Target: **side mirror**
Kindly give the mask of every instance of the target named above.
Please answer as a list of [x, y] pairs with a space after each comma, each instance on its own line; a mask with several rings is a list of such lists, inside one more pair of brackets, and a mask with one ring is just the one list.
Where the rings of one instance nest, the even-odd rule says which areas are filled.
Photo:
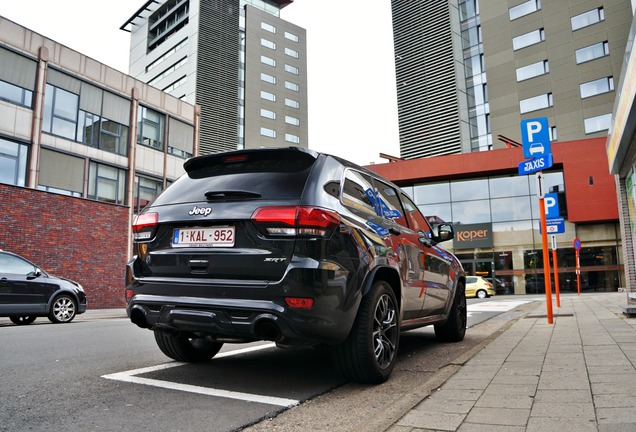
[[450, 240], [454, 238], [454, 230], [451, 224], [439, 224], [434, 228], [433, 233], [433, 240], [438, 243], [443, 242]]

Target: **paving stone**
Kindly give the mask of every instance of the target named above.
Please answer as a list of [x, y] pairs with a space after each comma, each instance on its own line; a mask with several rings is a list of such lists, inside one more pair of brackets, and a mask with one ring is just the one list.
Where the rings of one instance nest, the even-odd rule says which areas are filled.
[[399, 426], [408, 426], [418, 428], [446, 431], [456, 431], [466, 416], [465, 414], [446, 413], [434, 412], [427, 412], [415, 410], [411, 410], [395, 424]]
[[513, 426], [526, 426], [530, 412], [530, 409], [504, 408], [489, 408], [475, 407], [466, 417], [466, 422], [473, 423], [498, 425]]
[[490, 408], [496, 408], [503, 407], [507, 408], [530, 409], [532, 408], [533, 398], [530, 396], [502, 395], [492, 395], [490, 396], [482, 396], [474, 405], [475, 407]]
[[441, 404], [439, 400], [434, 400], [430, 398], [427, 398], [413, 409], [428, 412], [452, 413], [461, 414], [467, 414], [470, 410], [475, 405], [475, 401], [467, 401], [459, 400], [445, 401]]
[[632, 406], [633, 407], [622, 407], [602, 408], [598, 408], [596, 413], [598, 422], [599, 424], [618, 423], [620, 424], [625, 423], [631, 423], [636, 430], [636, 407]]
[[594, 404], [596, 408], [611, 408], [615, 407], [617, 408], [624, 407], [631, 408], [636, 406], [636, 394], [613, 393], [615, 394], [606, 394], [594, 395]]
[[553, 389], [538, 389], [534, 399], [537, 402], [548, 403], [579, 402], [592, 403], [594, 399], [593, 398], [590, 389], [575, 390]]
[[575, 402], [570, 403], [564, 402], [559, 403], [551, 402], [535, 402], [532, 407], [530, 415], [532, 417], [545, 417], [568, 418], [580, 418], [592, 421], [596, 420], [594, 405], [590, 402], [585, 403]]

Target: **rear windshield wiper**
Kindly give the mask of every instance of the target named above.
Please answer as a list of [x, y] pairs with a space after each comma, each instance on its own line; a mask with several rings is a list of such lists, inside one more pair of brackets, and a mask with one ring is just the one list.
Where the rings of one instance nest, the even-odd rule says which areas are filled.
[[243, 191], [233, 190], [235, 191], [209, 191], [204, 194], [208, 202], [218, 202], [238, 200], [244, 200], [261, 198], [261, 194], [253, 192]]

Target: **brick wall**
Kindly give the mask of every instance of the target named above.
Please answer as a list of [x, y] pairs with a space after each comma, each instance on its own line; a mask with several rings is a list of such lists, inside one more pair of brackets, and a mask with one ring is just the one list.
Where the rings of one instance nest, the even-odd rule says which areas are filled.
[[0, 249], [19, 254], [50, 273], [79, 282], [84, 288], [87, 294], [89, 309], [119, 308], [125, 307], [124, 294], [124, 272], [127, 256], [128, 207], [114, 205], [59, 195], [36, 190], [0, 184]]

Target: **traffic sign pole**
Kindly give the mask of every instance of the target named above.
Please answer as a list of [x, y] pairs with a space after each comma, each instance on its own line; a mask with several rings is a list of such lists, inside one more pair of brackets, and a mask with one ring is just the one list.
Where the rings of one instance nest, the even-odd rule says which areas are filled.
[[555, 288], [556, 304], [557, 308], [561, 308], [560, 301], [560, 297], [559, 282], [558, 271], [557, 252], [557, 248], [556, 235], [551, 235], [552, 249], [552, 253], [554, 270]]
[[544, 277], [546, 297], [547, 318], [548, 324], [553, 324], [553, 317], [552, 302], [550, 268], [548, 246], [547, 223], [544, 198], [539, 198], [539, 209], [541, 221], [542, 233], [543, 260], [544, 264]]
[[573, 242], [573, 246], [575, 250], [576, 267], [577, 285], [577, 290], [579, 296], [580, 294], [580, 263], [579, 254], [582, 244], [580, 239], [576, 238], [575, 238]]

